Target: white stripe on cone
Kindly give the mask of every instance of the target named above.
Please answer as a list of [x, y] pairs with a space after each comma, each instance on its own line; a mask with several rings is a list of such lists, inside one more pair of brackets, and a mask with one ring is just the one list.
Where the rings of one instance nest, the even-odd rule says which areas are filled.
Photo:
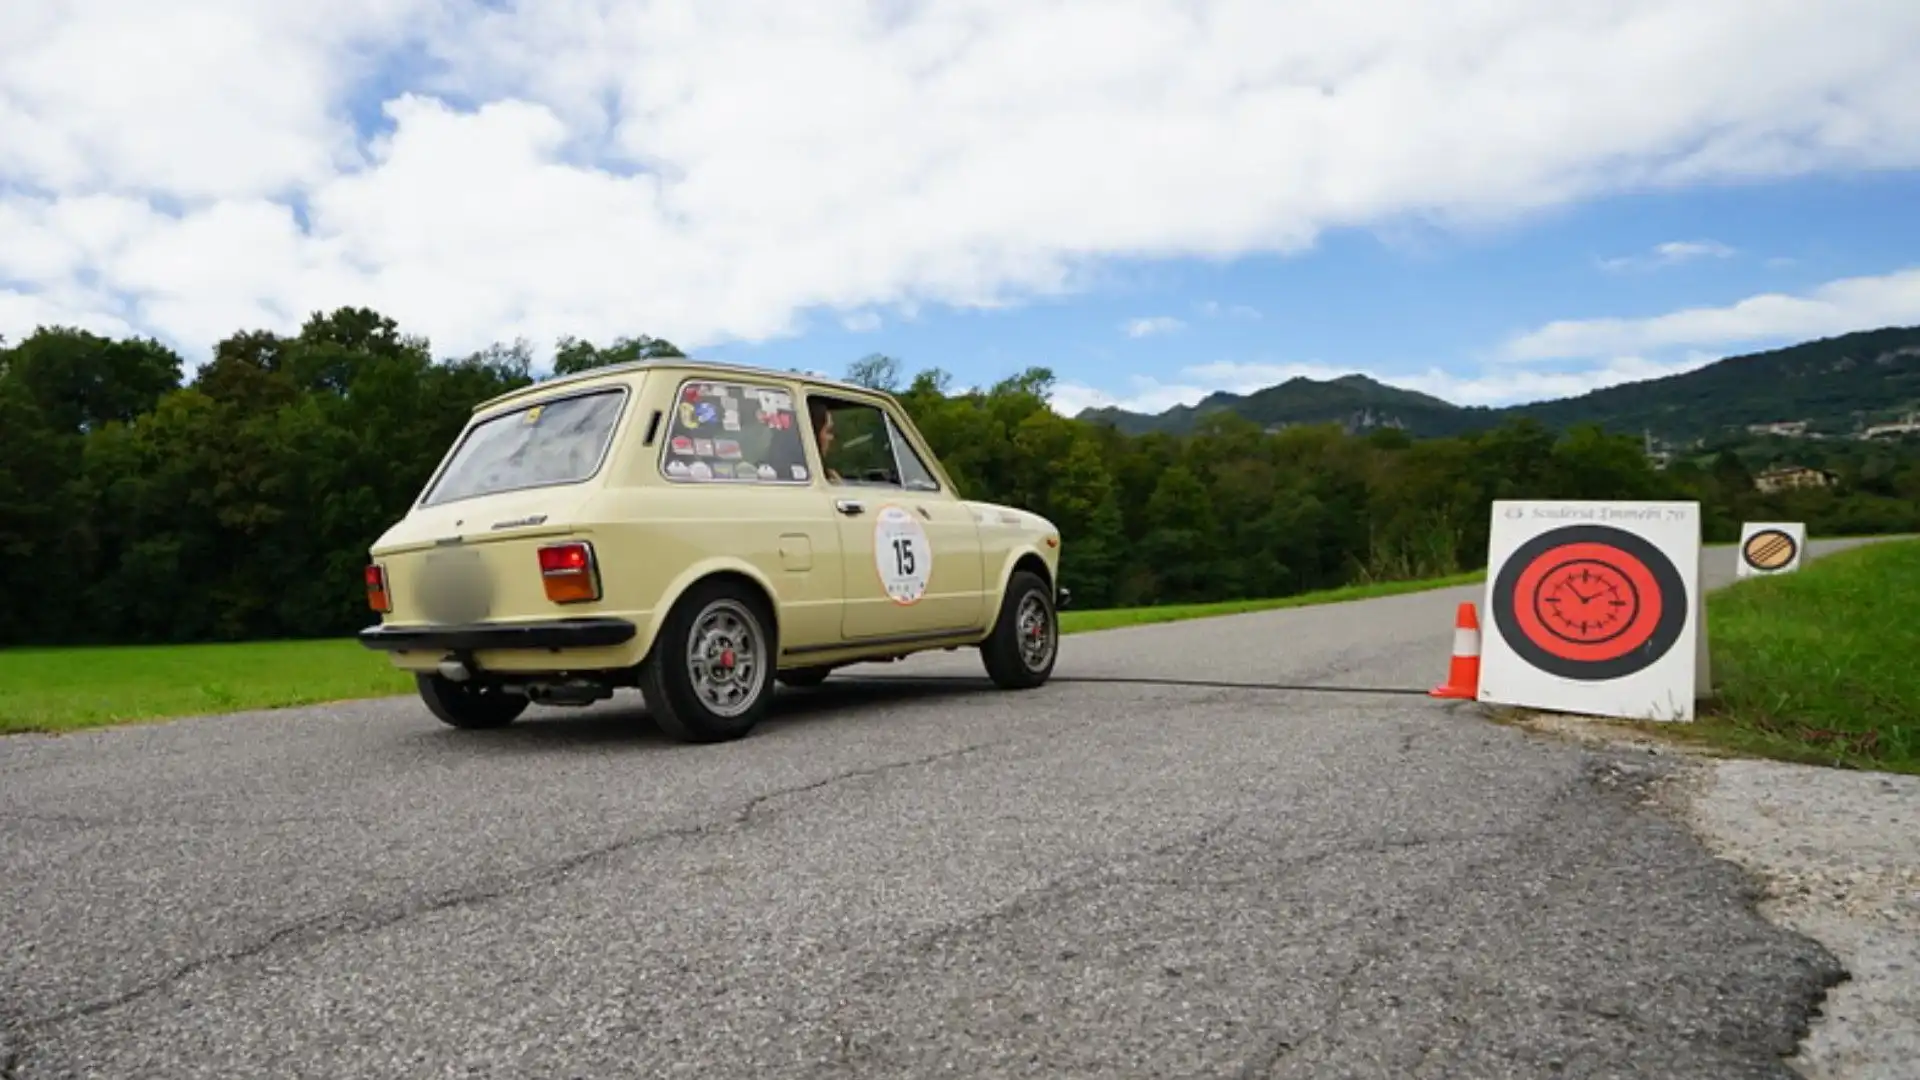
[[1453, 649], [1453, 656], [1478, 656], [1480, 647], [1480, 635], [1478, 630], [1470, 628], [1456, 628]]

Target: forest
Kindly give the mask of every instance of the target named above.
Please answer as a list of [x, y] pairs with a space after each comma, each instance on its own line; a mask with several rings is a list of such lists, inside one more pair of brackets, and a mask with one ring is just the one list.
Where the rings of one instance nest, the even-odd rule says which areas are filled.
[[[346, 636], [367, 623], [361, 574], [368, 544], [407, 508], [477, 402], [538, 379], [525, 342], [437, 360], [429, 343], [374, 310], [347, 308], [312, 315], [292, 337], [254, 330], [231, 335], [189, 376], [181, 356], [157, 342], [51, 326], [0, 347], [0, 553], [0, 646], [186, 642]], [[984, 389], [958, 391], [939, 369], [907, 375], [898, 359], [875, 355], [850, 363], [845, 378], [896, 392], [966, 496], [1023, 506], [1052, 517], [1064, 532], [1063, 580], [1084, 608], [1281, 596], [1369, 580], [1422, 579], [1482, 566], [1492, 498], [1700, 499], [1710, 542], [1735, 540], [1742, 519], [1804, 520], [1815, 535], [1920, 531], [1920, 451], [1910, 444], [1854, 453], [1836, 486], [1771, 494], [1754, 489], [1752, 461], [1730, 445], [1658, 470], [1645, 457], [1640, 435], [1583, 424], [1555, 430], [1528, 416], [1459, 437], [1415, 438], [1392, 428], [1351, 435], [1336, 424], [1291, 426], [1272, 433], [1230, 412], [1207, 413], [1188, 434], [1125, 434], [1110, 425], [1062, 416], [1047, 405], [1052, 373], [1030, 368]], [[568, 338], [556, 350], [555, 373], [680, 351], [662, 339], [635, 335], [603, 346]]]

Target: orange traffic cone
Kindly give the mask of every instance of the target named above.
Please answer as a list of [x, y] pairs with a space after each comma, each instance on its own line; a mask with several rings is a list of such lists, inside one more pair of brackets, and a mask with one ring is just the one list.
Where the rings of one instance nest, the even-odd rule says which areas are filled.
[[1437, 698], [1475, 700], [1477, 696], [1480, 667], [1480, 631], [1475, 606], [1472, 602], [1462, 602], [1457, 609], [1455, 635], [1447, 682], [1429, 691], [1430, 696]]

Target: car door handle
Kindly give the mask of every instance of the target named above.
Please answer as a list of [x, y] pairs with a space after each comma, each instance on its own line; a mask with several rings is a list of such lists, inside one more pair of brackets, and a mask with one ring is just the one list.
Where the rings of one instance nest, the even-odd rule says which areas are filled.
[[860, 514], [864, 512], [864, 504], [856, 500], [842, 498], [835, 500], [835, 508], [841, 513], [851, 516]]

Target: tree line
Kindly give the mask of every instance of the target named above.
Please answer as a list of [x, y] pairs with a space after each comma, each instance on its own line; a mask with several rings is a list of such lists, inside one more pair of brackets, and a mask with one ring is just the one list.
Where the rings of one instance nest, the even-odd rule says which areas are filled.
[[[228, 337], [188, 379], [182, 357], [158, 342], [48, 326], [0, 351], [0, 646], [145, 643], [317, 637], [349, 634], [368, 622], [360, 577], [369, 543], [406, 509], [478, 401], [538, 380], [524, 341], [446, 360], [377, 311], [348, 307], [311, 316], [293, 336], [251, 330]], [[1733, 450], [1661, 470], [1648, 463], [1638, 438], [1588, 426], [1557, 433], [1528, 420], [1464, 437], [1413, 440], [1392, 429], [1355, 437], [1330, 424], [1267, 431], [1231, 415], [1208, 416], [1193, 434], [1136, 436], [1059, 415], [1048, 406], [1052, 373], [1034, 367], [984, 389], [957, 392], [939, 369], [904, 377], [898, 360], [874, 355], [851, 365], [848, 379], [896, 392], [966, 496], [1028, 507], [1057, 521], [1065, 537], [1063, 580], [1087, 608], [1288, 595], [1361, 581], [1434, 577], [1483, 565], [1491, 498], [1695, 498], [1704, 503], [1709, 540], [1734, 540], [1743, 518], [1804, 519], [1815, 534], [1920, 531], [1920, 455], [1909, 452], [1871, 477], [1830, 488], [1766, 494], [1754, 490], [1750, 466]], [[681, 351], [662, 339], [635, 335], [604, 346], [569, 338], [558, 344], [555, 374]]]

